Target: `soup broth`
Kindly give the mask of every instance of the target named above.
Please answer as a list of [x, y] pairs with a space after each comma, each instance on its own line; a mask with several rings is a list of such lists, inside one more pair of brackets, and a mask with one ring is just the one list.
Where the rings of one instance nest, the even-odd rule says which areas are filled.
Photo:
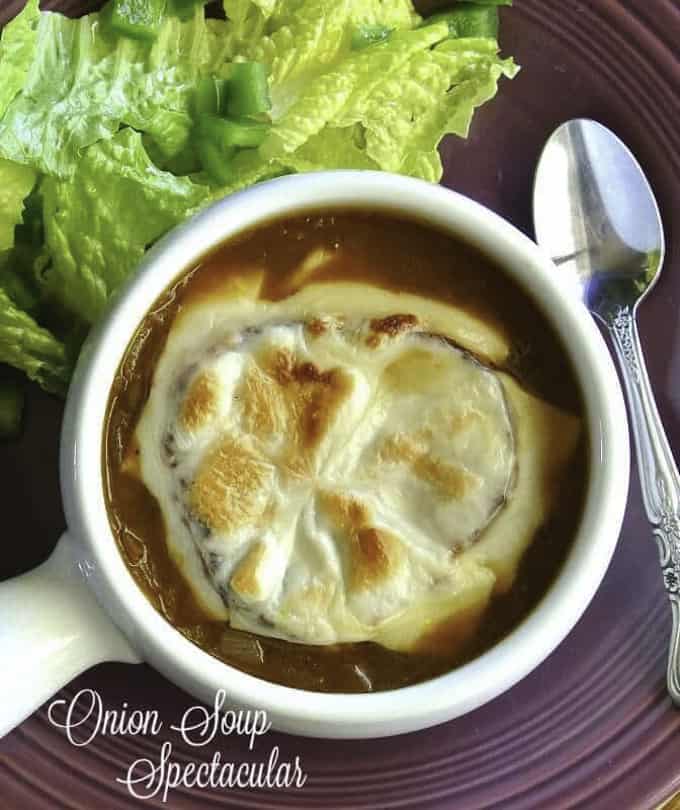
[[[335, 284], [350, 282], [449, 304], [491, 326], [508, 339], [511, 350], [495, 370], [507, 373], [532, 395], [585, 422], [581, 394], [567, 356], [553, 330], [529, 295], [482, 253], [426, 225], [381, 213], [338, 211], [325, 214], [307, 213], [262, 225], [229, 241], [180, 277], [153, 306], [129, 346], [113, 384], [107, 414], [103, 464], [106, 500], [113, 534], [132, 577], [159, 613], [189, 640], [218, 659], [255, 676], [292, 687], [322, 692], [359, 692], [394, 689], [441, 675], [480, 655], [509, 633], [540, 602], [563, 564], [580, 524], [588, 478], [588, 438], [582, 429], [577, 446], [556, 480], [539, 484], [560, 493], [523, 556], [510, 590], [493, 596], [481, 619], [461, 611], [451, 621], [440, 623], [412, 651], [398, 651], [372, 641], [328, 644], [306, 644], [233, 628], [211, 615], [197, 598], [169, 550], [164, 517], [158, 502], [137, 474], [131, 474], [130, 460], [140, 453], [135, 432], [154, 383], [154, 375], [174, 323], [181, 314], [202, 301], [218, 296], [245, 267], [261, 267], [265, 271], [259, 298], [274, 302], [283, 300], [312, 282]], [[305, 271], [305, 261], [316, 254], [332, 258]], [[388, 331], [397, 327], [397, 321], [383, 324]]]

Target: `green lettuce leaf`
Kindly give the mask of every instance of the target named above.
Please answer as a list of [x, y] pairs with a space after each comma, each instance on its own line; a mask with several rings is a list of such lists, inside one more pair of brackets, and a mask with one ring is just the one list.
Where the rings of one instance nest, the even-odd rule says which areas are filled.
[[[190, 213], [197, 213], [207, 205], [233, 193], [244, 189], [257, 183], [280, 176], [294, 171], [292, 167], [275, 160], [269, 160], [263, 157], [257, 149], [247, 149], [236, 155], [231, 165], [232, 179], [229, 184], [220, 186], [213, 185], [209, 194]], [[194, 178], [204, 180], [200, 175]]]
[[[470, 40], [446, 40], [431, 52], [416, 54], [400, 76], [388, 79], [367, 99], [363, 110], [355, 110], [354, 115], [362, 114], [366, 133], [366, 151], [384, 170], [404, 173], [435, 182], [441, 179], [442, 169], [437, 147], [443, 135], [447, 133], [467, 137], [475, 108], [494, 97], [497, 91], [497, 82], [502, 75], [513, 77], [517, 70], [512, 60], [498, 60], [496, 42], [488, 39]], [[395, 93], [400, 93], [400, 105], [388, 104]]]
[[189, 213], [196, 213], [210, 203], [260, 182], [287, 174], [324, 170], [343, 169], [351, 168], [356, 169], [379, 170], [379, 166], [366, 155], [361, 127], [348, 127], [346, 128], [326, 128], [318, 135], [311, 138], [297, 151], [280, 159], [265, 159], [258, 150], [245, 150], [236, 156], [232, 165], [233, 178], [229, 185], [214, 187], [208, 197], [200, 202], [199, 206]]
[[18, 16], [4, 27], [0, 41], [0, 75], [3, 79], [0, 83], [0, 116], [4, 115], [7, 108], [16, 95], [22, 90], [31, 63], [34, 57], [37, 39], [37, 29], [40, 16], [38, 0], [30, 0]]
[[61, 395], [65, 394], [71, 374], [73, 365], [65, 344], [54, 337], [52, 333], [38, 325], [31, 316], [17, 307], [4, 290], [0, 287], [0, 362], [10, 365], [22, 371], [46, 390]]
[[[93, 323], [105, 312], [111, 296], [136, 268], [147, 248], [168, 230], [212, 201], [280, 174], [327, 169], [383, 169], [438, 181], [442, 172], [437, 147], [446, 132], [466, 136], [475, 108], [495, 95], [500, 77], [512, 77], [518, 68], [497, 56], [495, 7], [508, 0], [486, 0], [454, 6], [453, 17], [422, 21], [409, 0], [224, 0], [227, 21], [206, 20], [201, 5], [187, 22], [169, 16], [153, 43], [116, 36], [97, 13], [75, 20], [48, 12], [39, 14], [36, 0], [31, 0], [23, 13], [3, 31], [0, 50], [0, 361], [20, 368], [50, 391], [64, 391], [83, 326]], [[194, 90], [201, 76], [227, 77], [233, 60], [261, 60], [268, 69], [273, 104], [271, 130], [262, 146], [227, 156], [231, 179], [219, 187], [199, 170], [192, 139]], [[375, 25], [388, 32], [386, 40], [356, 48], [357, 31]]]
[[[394, 29], [411, 29], [421, 21], [410, 0], [337, 0], [331, 4], [326, 0], [224, 0], [225, 12], [230, 21], [229, 26], [232, 55], [238, 58], [264, 62], [269, 68], [273, 85], [280, 88], [283, 82], [302, 82], [321, 74], [349, 52], [353, 33], [358, 26], [379, 24]], [[290, 94], [290, 87], [283, 92]]]
[[45, 224], [47, 244], [53, 263], [46, 277], [47, 290], [67, 308], [91, 324], [104, 313], [109, 298], [140, 262], [147, 248], [207, 199], [209, 189], [185, 177], [178, 177], [160, 170], [152, 163], [143, 147], [141, 134], [131, 129], [124, 129], [108, 140], [99, 142], [86, 150], [72, 180], [46, 179], [42, 189], [45, 201]]
[[[34, 314], [43, 295], [44, 281], [43, 272], [50, 262], [44, 243], [43, 210], [43, 202], [39, 180], [23, 202], [22, 221], [14, 229], [14, 246], [4, 254], [7, 260], [0, 272], [0, 282], [19, 306]], [[16, 298], [9, 288], [13, 286], [26, 292]], [[16, 282], [8, 281], [11, 276], [16, 277]], [[25, 171], [33, 171], [24, 167], [20, 167]]]
[[326, 127], [319, 133], [311, 138], [294, 153], [285, 158], [286, 165], [296, 172], [305, 172], [332, 169], [380, 170], [380, 165], [367, 154], [365, 132], [361, 125], [342, 127]]
[[[190, 21], [183, 22], [172, 16], [165, 21], [156, 41], [151, 43], [116, 37], [102, 23], [98, 13], [74, 21], [59, 14], [42, 13], [38, 27], [35, 59], [29, 68], [22, 94], [13, 100], [0, 124], [0, 156], [29, 165], [45, 173], [62, 177], [72, 177], [82, 149], [100, 140], [112, 137], [122, 124], [153, 133], [162, 150], [169, 154], [179, 151], [188, 134], [190, 123], [188, 114], [196, 81], [200, 74], [219, 72], [225, 62], [223, 35], [226, 29], [225, 21], [206, 20], [201, 7]], [[166, 126], [171, 117], [174, 126]]]
[[[241, 51], [245, 58], [263, 61], [271, 71], [273, 128], [259, 151], [264, 160], [284, 164], [298, 172], [318, 168], [378, 168], [410, 174], [437, 182], [443, 174], [436, 146], [447, 131], [466, 137], [475, 108], [495, 95], [500, 76], [512, 77], [517, 69], [512, 61], [499, 59], [494, 25], [478, 25], [487, 19], [481, 6], [460, 4], [454, 8], [456, 32], [448, 18], [422, 25], [409, 0], [393, 2], [342, 0], [330, 6], [322, 0], [259, 2], [252, 0], [225, 0], [225, 10], [230, 19], [230, 32], [242, 31]], [[377, 24], [393, 29], [387, 41], [353, 52], [351, 38], [358, 26]], [[460, 30], [483, 30], [486, 36], [452, 41]]]
[[[358, 168], [372, 166], [437, 182], [443, 174], [436, 146], [446, 132], [466, 137], [475, 108], [496, 95], [498, 79], [503, 75], [512, 77], [517, 69], [512, 60], [499, 60], [495, 39], [450, 39], [447, 22], [441, 22], [412, 30], [396, 31], [387, 41], [348, 55], [335, 67], [304, 87], [291, 103], [280, 105], [281, 91], [274, 87], [273, 96], [278, 92], [279, 110], [272, 129], [259, 151], [265, 157], [301, 167], [303, 163], [293, 157], [310, 139], [314, 139], [313, 151], [319, 166]], [[347, 144], [357, 148], [343, 149], [342, 154], [349, 163], [337, 164], [337, 129], [360, 129]]]
[[14, 246], [14, 229], [22, 220], [24, 201], [31, 191], [36, 181], [36, 173], [28, 167], [8, 161], [0, 159], [0, 252], [8, 249]]
[[[18, 307], [34, 317], [38, 316], [43, 297], [43, 271], [50, 261], [44, 246], [44, 232], [42, 226], [42, 199], [39, 193], [39, 183], [32, 190], [20, 203], [23, 210], [16, 215], [22, 220], [12, 228], [11, 237], [12, 246], [0, 253], [0, 286]], [[34, 174], [29, 168], [10, 163], [9, 166], [15, 167], [22, 172]], [[8, 211], [7, 203], [0, 205], [0, 210]], [[17, 194], [16, 203], [22, 196]], [[24, 190], [29, 187], [27, 182]]]
[[[299, 91], [292, 103], [281, 104], [281, 94], [275, 84], [272, 90], [272, 98], [278, 97], [279, 110], [274, 112], [274, 126], [260, 150], [268, 158], [279, 158], [294, 152], [311, 137], [319, 133], [326, 125], [347, 126], [362, 120], [362, 115], [352, 115], [388, 77], [399, 75], [413, 55], [431, 47], [448, 36], [448, 25], [442, 23], [413, 30], [395, 32], [389, 41], [351, 53], [334, 68], [328, 71]], [[281, 106], [286, 108], [282, 114]]]

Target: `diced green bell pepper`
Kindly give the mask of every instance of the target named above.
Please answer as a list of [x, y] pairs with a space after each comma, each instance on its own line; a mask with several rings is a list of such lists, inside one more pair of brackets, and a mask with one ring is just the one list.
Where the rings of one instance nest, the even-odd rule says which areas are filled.
[[225, 150], [220, 148], [209, 136], [197, 134], [195, 140], [195, 148], [203, 169], [209, 176], [212, 181], [220, 185], [227, 185], [231, 179], [230, 163], [237, 149], [233, 148]]
[[253, 121], [223, 118], [213, 115], [200, 115], [197, 122], [197, 134], [202, 138], [206, 138], [213, 141], [220, 149], [227, 150], [234, 147], [247, 148], [259, 147], [264, 140], [270, 128], [269, 124]]
[[465, 2], [456, 6], [453, 10], [432, 15], [425, 20], [425, 25], [444, 21], [448, 22], [451, 38], [487, 38], [496, 39], [498, 34], [499, 22], [497, 7], [493, 5], [485, 6]]
[[219, 115], [226, 111], [229, 82], [225, 79], [218, 79], [211, 76], [207, 76], [200, 79], [197, 85], [194, 95], [194, 111], [196, 115], [210, 114], [215, 115]]
[[237, 118], [255, 116], [268, 112], [271, 108], [271, 102], [266, 67], [260, 62], [241, 62], [232, 64], [229, 77], [227, 106], [226, 111], [229, 115]]
[[262, 143], [271, 125], [250, 121], [239, 121], [206, 114], [198, 117], [193, 139], [197, 154], [204, 169], [214, 181], [220, 184], [226, 184], [231, 180], [230, 163], [237, 150], [243, 148], [255, 148]]

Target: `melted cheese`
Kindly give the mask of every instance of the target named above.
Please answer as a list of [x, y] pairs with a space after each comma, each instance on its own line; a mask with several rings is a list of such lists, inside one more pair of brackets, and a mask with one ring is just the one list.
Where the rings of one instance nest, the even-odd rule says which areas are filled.
[[[253, 273], [242, 286], [185, 309], [172, 327], [137, 431], [142, 479], [159, 502], [165, 521], [169, 549], [206, 611], [240, 629], [311, 644], [374, 640], [393, 648], [412, 649], [439, 624], [459, 614], [481, 616], [494, 591], [502, 591], [512, 583], [521, 556], [551, 507], [550, 494], [543, 484], [570, 455], [578, 437], [579, 422], [530, 396], [506, 375], [495, 373], [459, 347], [474, 351], [475, 356], [501, 363], [509, 351], [505, 338], [471, 315], [432, 301], [353, 284], [312, 284], [279, 303], [258, 300], [259, 276]], [[556, 431], [562, 438], [563, 456], [548, 445]]]

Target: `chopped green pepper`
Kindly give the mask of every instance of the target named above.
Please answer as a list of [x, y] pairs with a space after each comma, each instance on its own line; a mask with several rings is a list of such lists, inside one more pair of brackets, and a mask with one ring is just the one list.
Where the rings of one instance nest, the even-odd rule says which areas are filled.
[[24, 393], [19, 383], [13, 379], [0, 379], [0, 439], [7, 439], [15, 437], [20, 431], [24, 402]]
[[238, 148], [255, 148], [261, 144], [269, 131], [270, 125], [248, 120], [241, 121], [219, 117], [215, 115], [205, 114], [198, 117], [193, 139], [196, 150], [204, 169], [213, 180], [221, 184], [227, 184], [231, 178], [231, 161]]
[[496, 5], [482, 6], [471, 3], [460, 3], [453, 10], [432, 15], [425, 20], [424, 25], [432, 24], [444, 21], [448, 22], [451, 38], [488, 38], [495, 39], [498, 34], [499, 23], [498, 12]]
[[202, 166], [204, 170], [214, 182], [220, 185], [227, 185], [231, 179], [231, 160], [236, 151], [233, 147], [226, 150], [221, 149], [209, 136], [200, 133], [196, 135], [195, 142], [196, 151]]
[[202, 138], [212, 140], [218, 148], [225, 150], [235, 147], [248, 148], [259, 147], [264, 140], [270, 128], [269, 124], [252, 121], [223, 118], [213, 115], [202, 115], [198, 117], [197, 128], [197, 134]]
[[271, 102], [266, 67], [260, 62], [240, 62], [232, 64], [229, 79], [227, 109], [228, 115], [236, 117], [243, 117], [256, 116], [268, 112], [271, 108]]
[[352, 50], [359, 50], [375, 43], [386, 41], [392, 33], [393, 29], [380, 25], [362, 25], [353, 32], [351, 43]]
[[162, 24], [167, 0], [112, 0], [108, 12], [108, 20], [111, 28], [121, 35], [142, 40], [151, 40], [155, 39]]
[[229, 80], [219, 79], [211, 76], [207, 76], [200, 79], [194, 93], [194, 111], [196, 115], [209, 114], [219, 115], [225, 111]]

